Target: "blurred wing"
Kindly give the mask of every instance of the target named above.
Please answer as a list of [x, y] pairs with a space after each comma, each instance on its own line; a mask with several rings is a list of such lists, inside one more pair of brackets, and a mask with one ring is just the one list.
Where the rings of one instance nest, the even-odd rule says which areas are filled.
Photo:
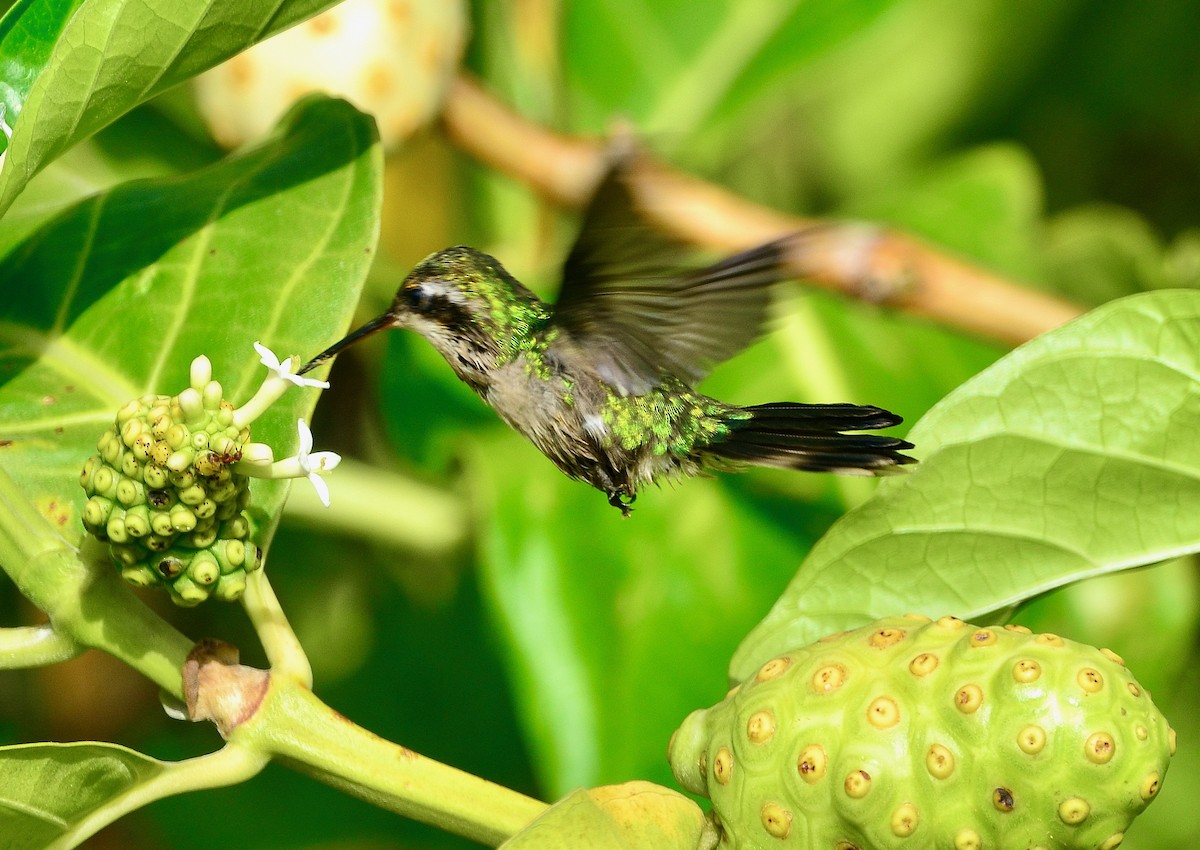
[[760, 334], [769, 305], [769, 287], [783, 277], [786, 239], [759, 246], [699, 270], [685, 265], [693, 250], [650, 225], [637, 209], [627, 183], [633, 156], [620, 156], [602, 180], [586, 212], [581, 231], [564, 264], [561, 294], [555, 308], [554, 322], [576, 340], [603, 379], [623, 394], [642, 394], [660, 383], [665, 373], [693, 383], [706, 375], [712, 366], [736, 354]]

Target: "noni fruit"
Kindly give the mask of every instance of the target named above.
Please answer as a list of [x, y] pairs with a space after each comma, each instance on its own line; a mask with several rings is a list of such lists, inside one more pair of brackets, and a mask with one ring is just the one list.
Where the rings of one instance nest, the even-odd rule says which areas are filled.
[[250, 524], [245, 511], [249, 504], [248, 478], [233, 469], [249, 439], [249, 429], [235, 425], [232, 404], [223, 400], [220, 384], [211, 380], [189, 388], [177, 396], [147, 395], [129, 402], [118, 413], [114, 425], [99, 438], [98, 453], [87, 460], [79, 479], [88, 497], [82, 517], [86, 531], [109, 544], [110, 553], [125, 579], [136, 586], [165, 585], [177, 605], [192, 606], [212, 596], [226, 600], [239, 598], [246, 587], [246, 574], [260, 567], [263, 553], [249, 540]]
[[681, 785], [710, 799], [722, 846], [734, 850], [794, 847], [833, 850], [947, 849], [960, 850], [1114, 850], [1132, 820], [1156, 796], [1175, 746], [1175, 734], [1116, 654], [1017, 626], [978, 628], [957, 619], [909, 616], [882, 620], [774, 658], [712, 708], [692, 712], [672, 739], [669, 761]]

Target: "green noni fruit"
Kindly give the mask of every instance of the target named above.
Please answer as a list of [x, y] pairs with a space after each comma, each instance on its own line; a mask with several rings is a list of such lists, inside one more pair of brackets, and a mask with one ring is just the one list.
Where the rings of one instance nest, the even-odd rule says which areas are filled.
[[249, 539], [250, 524], [245, 511], [249, 504], [248, 478], [232, 470], [249, 439], [249, 429], [236, 426], [233, 406], [223, 399], [220, 384], [209, 380], [200, 387], [190, 387], [176, 396], [146, 395], [121, 407], [113, 426], [100, 437], [96, 454], [86, 462], [79, 479], [88, 496], [82, 518], [86, 531], [109, 544], [110, 553], [126, 581], [137, 586], [164, 585], [177, 605], [192, 606], [212, 596], [230, 601], [243, 595], [247, 574], [261, 567], [262, 553]]
[[669, 761], [682, 786], [711, 800], [722, 846], [731, 850], [945, 848], [952, 850], [1114, 850], [1131, 822], [1157, 794], [1175, 746], [1175, 734], [1116, 654], [1016, 626], [977, 628], [952, 617], [935, 621], [913, 615], [879, 621], [772, 659], [713, 707], [691, 713], [672, 739]]

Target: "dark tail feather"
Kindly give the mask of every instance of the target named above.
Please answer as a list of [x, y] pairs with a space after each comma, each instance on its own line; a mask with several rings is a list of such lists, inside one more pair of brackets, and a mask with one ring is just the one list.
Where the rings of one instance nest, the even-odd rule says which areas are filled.
[[843, 432], [881, 429], [900, 424], [902, 418], [878, 407], [847, 404], [812, 405], [783, 402], [742, 408], [749, 418], [727, 420], [731, 432], [725, 440], [706, 446], [706, 452], [719, 458], [746, 464], [826, 472], [885, 474], [902, 465], [912, 463], [916, 460], [900, 452], [914, 446], [905, 440], [889, 436]]

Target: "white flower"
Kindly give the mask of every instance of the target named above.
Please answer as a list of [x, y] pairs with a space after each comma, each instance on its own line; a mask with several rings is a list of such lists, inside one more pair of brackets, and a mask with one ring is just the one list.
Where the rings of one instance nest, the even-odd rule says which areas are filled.
[[252, 344], [260, 356], [260, 361], [268, 370], [268, 374], [255, 396], [234, 412], [234, 421], [240, 427], [245, 427], [256, 419], [292, 386], [326, 388], [330, 386], [328, 382], [307, 378], [293, 373], [293, 358], [289, 357], [281, 363], [276, 354], [257, 341]]
[[331, 451], [312, 452], [313, 436], [307, 424], [302, 420], [298, 420], [299, 447], [296, 455], [267, 465], [271, 453], [269, 447], [261, 444], [249, 444], [237, 466], [238, 471], [251, 477], [276, 480], [306, 477], [312, 484], [322, 502], [328, 508], [330, 504], [328, 486], [322, 477], [334, 469], [341, 461], [340, 455]]
[[330, 503], [328, 486], [321, 476], [335, 468], [341, 461], [341, 456], [333, 452], [325, 451], [310, 454], [313, 444], [312, 434], [307, 424], [302, 420], [298, 420], [299, 446], [296, 458], [301, 470], [313, 486], [325, 507], [329, 507]]
[[322, 388], [329, 388], [330, 384], [327, 382], [301, 376], [293, 372], [293, 358], [289, 357], [281, 363], [276, 355], [266, 347], [257, 341], [252, 344], [260, 356], [260, 361], [272, 373], [272, 377], [277, 377], [301, 387], [308, 386]]

